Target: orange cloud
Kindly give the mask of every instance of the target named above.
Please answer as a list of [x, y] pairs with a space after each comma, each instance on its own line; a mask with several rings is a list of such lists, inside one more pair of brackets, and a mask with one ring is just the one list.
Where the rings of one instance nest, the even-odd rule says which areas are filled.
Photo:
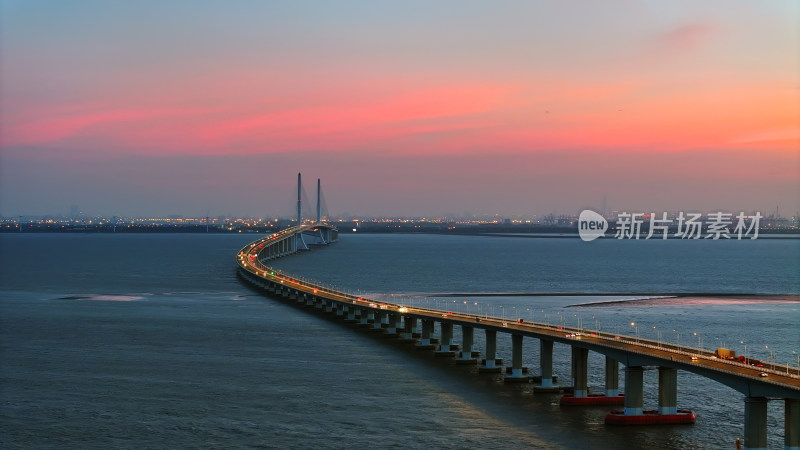
[[433, 84], [373, 80], [362, 84], [357, 80], [341, 80], [329, 86], [296, 92], [290, 89], [253, 91], [250, 83], [238, 90], [225, 82], [225, 95], [199, 96], [194, 89], [156, 100], [154, 95], [71, 106], [47, 106], [12, 115], [4, 130], [4, 146], [46, 144], [55, 147], [130, 153], [250, 154], [310, 150], [363, 150], [398, 153], [437, 154], [471, 153], [488, 151], [521, 152], [575, 148], [659, 152], [701, 148], [732, 148], [763, 147], [787, 149], [797, 147], [797, 127], [793, 120], [800, 114], [791, 94], [768, 85], [689, 86], [678, 93], [642, 81], [619, 78], [612, 81], [579, 82], [568, 80], [539, 79], [520, 82]]
[[716, 28], [709, 24], [695, 23], [680, 26], [660, 34], [655, 37], [656, 51], [666, 53], [681, 53], [694, 50], [706, 43], [716, 30]]

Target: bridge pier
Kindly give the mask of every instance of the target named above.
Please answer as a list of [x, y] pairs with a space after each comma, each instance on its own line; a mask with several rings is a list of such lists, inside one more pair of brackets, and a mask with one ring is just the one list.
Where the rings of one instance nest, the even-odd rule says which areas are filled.
[[[744, 437], [743, 450], [767, 449], [768, 427], [768, 399], [764, 397], [745, 397]], [[784, 419], [784, 450], [800, 450], [800, 399], [784, 399], [785, 404]]]
[[387, 325], [384, 331], [387, 336], [397, 336], [397, 330], [400, 326], [400, 315], [395, 313], [386, 313], [387, 321]]
[[530, 380], [527, 375], [523, 374], [524, 370], [522, 363], [522, 359], [523, 353], [522, 349], [523, 339], [523, 335], [519, 334], [515, 334], [511, 333], [512, 341], [512, 366], [509, 374], [507, 368], [507, 374], [504, 378], [504, 382], [526, 382]]
[[696, 416], [693, 411], [677, 409], [677, 369], [669, 367], [659, 367], [659, 410], [643, 410], [643, 374], [644, 368], [640, 366], [628, 366], [626, 370], [624, 405], [624, 411], [610, 411], [605, 418], [605, 424], [624, 425], [686, 424], [694, 423]]
[[462, 333], [462, 340], [461, 351], [459, 352], [459, 356], [456, 362], [458, 364], [476, 364], [477, 360], [473, 356], [474, 328], [466, 325], [461, 325]]
[[346, 314], [345, 318], [345, 322], [352, 323], [353, 323], [357, 322], [356, 315], [356, 308], [353, 307], [349, 305], [345, 305], [344, 307]]
[[359, 308], [358, 311], [359, 311], [359, 315], [358, 326], [361, 327], [368, 327], [369, 325], [368, 320], [369, 322], [369, 316], [370, 312], [367, 309], [363, 308]]
[[370, 327], [370, 331], [383, 331], [383, 324], [385, 317], [386, 313], [382, 311], [374, 312], [373, 311], [374, 319], [371, 329]]
[[541, 380], [539, 385], [534, 387], [534, 392], [556, 392], [560, 390], [559, 386], [554, 385], [555, 378], [553, 375], [553, 340], [540, 339], [540, 362]]
[[485, 338], [486, 342], [485, 347], [485, 358], [478, 370], [482, 373], [495, 372], [500, 372], [501, 370], [502, 360], [496, 358], [496, 354], [497, 334], [496, 330], [485, 329]]
[[624, 415], [643, 415], [643, 375], [644, 369], [640, 366], [628, 366], [625, 370], [625, 386]]
[[678, 369], [663, 366], [658, 368], [659, 372], [659, 393], [658, 391], [659, 406], [658, 410], [661, 415], [677, 414], [677, 377]]
[[403, 327], [403, 333], [401, 333], [401, 340], [404, 342], [414, 342], [415, 340], [413, 335], [416, 324], [417, 318], [405, 316], [403, 320], [404, 320]]
[[560, 405], [606, 405], [623, 404], [624, 400], [623, 396], [618, 395], [618, 362], [612, 358], [606, 357], [606, 388], [604, 393], [590, 394], [588, 390], [588, 349], [572, 346], [574, 390], [573, 394], [564, 394], [560, 400]]
[[431, 340], [431, 336], [433, 332], [434, 326], [434, 321], [431, 319], [421, 319], [421, 336], [420, 341], [416, 344], [416, 348], [420, 350], [428, 349], [432, 349], [435, 347]]
[[745, 397], [745, 404], [744, 442], [743, 448], [748, 450], [763, 449], [767, 449], [767, 398], [761, 397]]
[[572, 352], [574, 389], [573, 396], [577, 398], [584, 398], [588, 396], [588, 349], [572, 346]]
[[785, 415], [784, 450], [800, 450], [800, 399], [785, 399]]
[[440, 357], [451, 357], [455, 356], [455, 352], [453, 350], [452, 340], [453, 338], [453, 324], [449, 322], [441, 322], [440, 326], [441, 328], [441, 336], [439, 348], [435, 353], [435, 356]]
[[607, 397], [619, 397], [619, 362], [611, 357], [605, 356], [605, 393]]

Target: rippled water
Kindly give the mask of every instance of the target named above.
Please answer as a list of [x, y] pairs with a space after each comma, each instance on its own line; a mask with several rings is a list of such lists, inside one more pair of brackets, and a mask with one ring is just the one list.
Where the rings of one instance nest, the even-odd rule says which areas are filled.
[[[679, 373], [679, 406], [696, 410], [699, 419], [694, 426], [626, 428], [606, 427], [602, 420], [607, 408], [560, 408], [556, 396], [531, 394], [530, 385], [505, 385], [493, 375], [477, 375], [474, 368], [455, 366], [249, 290], [234, 276], [234, 254], [254, 235], [22, 235], [0, 235], [0, 446], [4, 448], [213, 447], [350, 448], [354, 447], [515, 448], [730, 448], [742, 433], [743, 397], [736, 391], [689, 373]], [[756, 302], [737, 299], [665, 299], [647, 304], [622, 303], [599, 307], [568, 307], [605, 297], [442, 295], [448, 293], [506, 293], [691, 292], [800, 294], [799, 241], [681, 242], [503, 238], [420, 235], [345, 235], [338, 244], [277, 261], [279, 268], [351, 291], [399, 302], [574, 325], [633, 334], [635, 321], [642, 336], [710, 348], [723, 344], [766, 360], [774, 350], [779, 362], [790, 361], [800, 348], [800, 305], [796, 302]], [[782, 447], [783, 402], [770, 402], [770, 447]], [[555, 374], [569, 377], [569, 348], [555, 345]], [[590, 388], [603, 388], [602, 358], [590, 353]], [[657, 375], [651, 371], [645, 373], [645, 407], [656, 407]], [[538, 370], [538, 344], [526, 339], [524, 364]], [[510, 338], [497, 343], [501, 356], [510, 356]], [[482, 349], [482, 333], [476, 332], [476, 344]]]

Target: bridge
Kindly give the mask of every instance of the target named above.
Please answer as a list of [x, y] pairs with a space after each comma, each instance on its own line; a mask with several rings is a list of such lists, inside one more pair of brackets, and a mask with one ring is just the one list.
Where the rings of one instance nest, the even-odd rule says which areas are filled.
[[[502, 372], [504, 363], [496, 354], [498, 332], [510, 335], [512, 343], [511, 365], [505, 368], [504, 382], [527, 382], [531, 380], [522, 364], [524, 337], [538, 340], [540, 348], [540, 377], [534, 377], [534, 392], [572, 392], [561, 397], [561, 405], [623, 405], [622, 409], [606, 414], [606, 424], [622, 424], [694, 423], [695, 413], [677, 407], [678, 369], [695, 373], [731, 387], [744, 395], [744, 448], [754, 449], [767, 447], [767, 401], [783, 400], [785, 404], [784, 448], [800, 450], [800, 369], [776, 364], [767, 364], [761, 367], [721, 358], [707, 350], [585, 329], [471, 314], [382, 302], [343, 292], [286, 274], [269, 266], [269, 260], [338, 241], [338, 233], [335, 227], [318, 220], [301, 224], [298, 205], [298, 225], [254, 241], [240, 250], [237, 257], [239, 275], [246, 281], [270, 294], [326, 312], [361, 327], [395, 337], [401, 342], [412, 343], [419, 349], [432, 349], [436, 356], [455, 358], [456, 364], [479, 364], [478, 372]], [[557, 342], [571, 347], [573, 387], [560, 385], [553, 375], [553, 345]], [[588, 351], [594, 351], [605, 356], [605, 392], [591, 395], [588, 390]], [[643, 409], [643, 371], [649, 368], [658, 369], [658, 410]], [[481, 360], [473, 344], [475, 329], [485, 332], [485, 348]], [[624, 391], [620, 393], [618, 376], [620, 363], [625, 366]], [[454, 342], [454, 326], [461, 327], [461, 344]]]

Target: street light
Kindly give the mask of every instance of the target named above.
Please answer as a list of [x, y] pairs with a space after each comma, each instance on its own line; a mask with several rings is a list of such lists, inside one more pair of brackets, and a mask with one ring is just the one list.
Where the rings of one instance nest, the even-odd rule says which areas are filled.
[[747, 345], [743, 343], [745, 342], [742, 340], [740, 340], [740, 344], [743, 344], [744, 346], [745, 358], [744, 362], [747, 366], [748, 363], [747, 350]]
[[635, 328], [636, 337], [636, 341], [638, 344], [639, 340], [639, 328], [636, 324], [635, 322], [631, 322], [630, 325]]
[[770, 361], [773, 369], [775, 369], [774, 365], [775, 365], [776, 356], [777, 356], [775, 351], [770, 350], [769, 349], [768, 345], [765, 345], [765, 349], [769, 350], [769, 358]]

